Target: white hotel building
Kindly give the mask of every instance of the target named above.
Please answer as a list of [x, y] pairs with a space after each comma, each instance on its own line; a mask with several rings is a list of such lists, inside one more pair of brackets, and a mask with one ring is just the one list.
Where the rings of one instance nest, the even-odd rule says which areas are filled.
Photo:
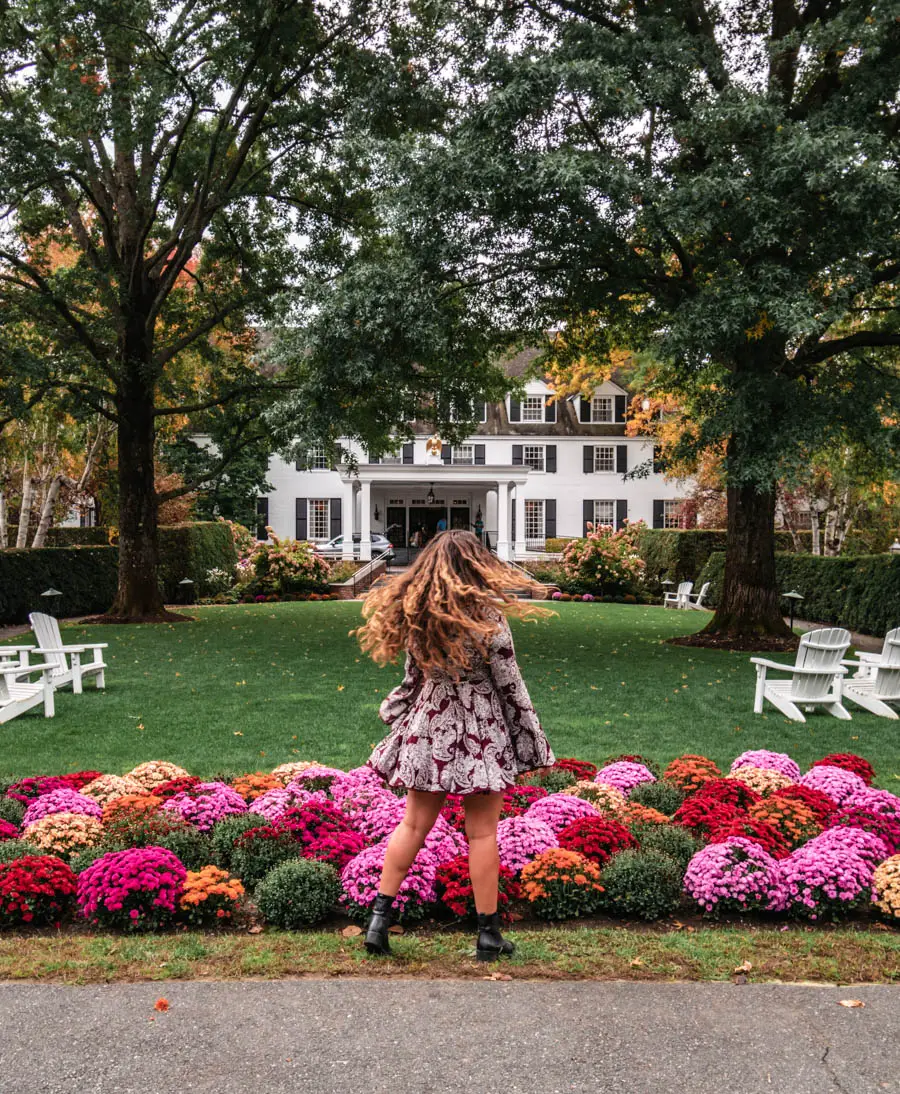
[[[524, 396], [476, 407], [477, 428], [463, 445], [428, 445], [431, 433], [426, 423], [415, 423], [415, 439], [403, 444], [395, 454], [374, 459], [356, 442], [344, 442], [344, 448], [356, 456], [357, 466], [335, 465], [324, 450], [311, 452], [306, 462], [295, 464], [273, 456], [269, 466], [270, 494], [258, 500], [258, 535], [263, 539], [268, 525], [276, 536], [324, 542], [343, 534], [345, 557], [371, 558], [373, 532], [387, 536], [402, 558], [419, 533], [424, 541], [433, 536], [442, 517], [448, 527], [468, 528], [483, 534], [502, 559], [521, 559], [544, 549], [547, 538], [584, 536], [588, 521], [618, 527], [626, 520], [660, 528], [677, 524], [676, 509], [687, 484], [668, 480], [655, 470], [641, 477], [627, 477], [638, 466], [652, 467], [653, 445], [647, 437], [626, 437], [626, 411], [630, 397], [625, 388], [611, 380], [597, 388], [590, 399], [578, 396], [555, 401], [551, 385], [535, 379], [526, 382]], [[522, 376], [538, 351], [523, 351], [504, 366], [511, 377]]]

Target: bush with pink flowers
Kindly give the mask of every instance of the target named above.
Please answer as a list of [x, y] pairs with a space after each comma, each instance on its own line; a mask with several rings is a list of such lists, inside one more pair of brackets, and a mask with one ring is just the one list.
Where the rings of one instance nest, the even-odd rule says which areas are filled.
[[889, 849], [890, 855], [900, 853], [900, 822], [885, 814], [873, 813], [863, 809], [848, 807], [830, 817], [828, 827], [846, 826], [871, 832], [880, 838]]
[[870, 904], [873, 898], [873, 868], [857, 855], [847, 853], [846, 848], [819, 845], [815, 847], [802, 847], [778, 864], [781, 887], [781, 903], [778, 910], [783, 910], [793, 917], [819, 922], [839, 919]]
[[842, 803], [845, 808], [858, 808], [867, 812], [879, 814], [900, 822], [900, 797], [886, 790], [867, 787], [851, 794]]
[[19, 830], [17, 826], [5, 820], [0, 819], [0, 842], [18, 838], [19, 834]]
[[525, 815], [544, 822], [557, 834], [570, 823], [583, 817], [599, 817], [599, 811], [589, 802], [579, 797], [556, 792], [532, 804]]
[[[338, 903], [350, 917], [359, 921], [366, 921], [378, 890], [387, 842], [383, 840], [365, 849], [348, 862], [341, 873], [342, 892]], [[436, 878], [440, 863], [427, 847], [423, 847], [416, 857], [393, 903], [394, 914], [399, 921], [408, 922], [422, 918], [437, 900]]]
[[558, 846], [558, 839], [556, 833], [548, 824], [529, 813], [500, 821], [498, 828], [498, 843], [500, 863], [514, 874], [519, 873], [525, 865], [546, 850]]
[[843, 805], [851, 796], [866, 789], [866, 784], [862, 778], [853, 772], [840, 767], [825, 765], [817, 765], [812, 767], [799, 779], [799, 784], [825, 793], [839, 806]]
[[[168, 800], [161, 807], [163, 811], [177, 814], [200, 831], [207, 832], [217, 823], [228, 816], [248, 812], [248, 807], [243, 797], [228, 785], [220, 782], [201, 783]], [[254, 812], [260, 812], [257, 801], [254, 805]]]
[[757, 842], [733, 835], [719, 843], [713, 843], [696, 853], [690, 861], [684, 876], [684, 890], [708, 915], [728, 912], [766, 911], [782, 905], [781, 880], [776, 861]]
[[615, 787], [627, 796], [635, 787], [643, 783], [651, 783], [656, 781], [654, 774], [643, 764], [626, 761], [618, 761], [605, 766], [597, 772], [594, 781]]
[[743, 753], [734, 760], [730, 768], [731, 774], [743, 766], [752, 766], [758, 768], [775, 770], [785, 776], [793, 782], [799, 780], [801, 774], [799, 766], [788, 754], [766, 750], [750, 750]]
[[875, 777], [875, 770], [869, 761], [855, 753], [833, 753], [812, 762], [814, 766], [834, 766], [850, 771], [862, 778], [867, 785], [871, 785]]
[[80, 814], [101, 820], [103, 813], [102, 807], [91, 798], [71, 789], [59, 789], [40, 796], [30, 802], [23, 817], [22, 824], [24, 828], [47, 816], [57, 813]]
[[171, 925], [176, 917], [187, 873], [185, 866], [172, 852], [159, 847], [130, 849], [104, 854], [78, 876], [77, 903], [80, 914], [94, 925], [118, 927], [130, 930], [151, 930]]

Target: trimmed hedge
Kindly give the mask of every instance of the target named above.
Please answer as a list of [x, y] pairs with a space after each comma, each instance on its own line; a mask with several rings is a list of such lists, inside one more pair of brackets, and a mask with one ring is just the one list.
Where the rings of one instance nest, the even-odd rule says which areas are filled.
[[60, 613], [67, 616], [99, 613], [108, 609], [115, 596], [117, 585], [118, 550], [112, 546], [94, 547], [44, 548], [0, 551], [0, 624], [26, 623], [29, 612], [46, 611], [57, 604], [48, 605], [39, 595], [51, 586], [64, 593], [59, 602]]
[[[723, 530], [689, 529], [643, 529], [639, 543], [639, 549], [646, 566], [646, 583], [649, 590], [658, 594], [661, 590], [660, 580], [665, 578], [675, 583], [691, 579], [699, 589], [700, 581], [698, 576], [714, 552], [725, 551], [727, 533]], [[793, 540], [789, 532], [776, 532], [776, 549], [792, 553], [794, 549]], [[804, 531], [801, 535], [806, 546], [805, 550], [810, 550], [810, 533]]]
[[[794, 615], [811, 621], [838, 625], [862, 633], [880, 636], [900, 624], [900, 559], [885, 554], [851, 557], [832, 557], [779, 553], [776, 557], [776, 573], [779, 586], [783, 591], [796, 590], [804, 596]], [[710, 581], [709, 604], [718, 605], [724, 576], [725, 556], [722, 551], [712, 554], [696, 582], [697, 588], [703, 581]]]
[[[50, 586], [64, 593], [58, 605], [61, 616], [72, 616], [102, 613], [110, 607], [116, 594], [117, 582], [118, 548], [111, 546], [74, 546], [0, 551], [0, 624], [26, 623], [29, 612], [49, 609], [39, 595]], [[219, 568], [233, 571], [238, 559], [229, 526], [219, 522], [199, 522], [159, 528], [160, 565], [159, 576], [164, 598], [170, 602], [178, 600], [178, 584], [185, 576], [194, 580], [194, 596], [206, 596], [206, 574], [210, 569]]]
[[92, 527], [56, 527], [48, 530], [46, 542], [46, 547], [99, 546], [109, 546], [110, 529], [105, 526], [94, 526]]

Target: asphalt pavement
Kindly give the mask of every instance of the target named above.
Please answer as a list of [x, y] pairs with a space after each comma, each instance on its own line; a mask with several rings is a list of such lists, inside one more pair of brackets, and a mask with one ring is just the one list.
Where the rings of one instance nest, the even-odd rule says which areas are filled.
[[[842, 988], [792, 985], [476, 982], [449, 981], [303, 980], [271, 982], [179, 982], [80, 988], [0, 984], [0, 1090], [5, 1094], [278, 1094], [299, 1091], [309, 1094], [544, 1094], [615, 1092], [626, 1094], [859, 1094], [900, 1092], [900, 988], [885, 986]], [[844, 1008], [840, 999], [862, 1000], [864, 1007]], [[160, 997], [168, 1001], [168, 1010], [154, 1009]]]

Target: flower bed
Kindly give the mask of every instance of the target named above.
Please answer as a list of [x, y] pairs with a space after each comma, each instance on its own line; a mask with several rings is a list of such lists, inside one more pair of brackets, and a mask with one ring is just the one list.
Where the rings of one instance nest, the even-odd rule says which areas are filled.
[[[498, 836], [503, 912], [554, 920], [604, 913], [650, 919], [689, 909], [708, 915], [772, 917], [813, 923], [866, 914], [900, 924], [900, 796], [871, 786], [874, 774], [864, 757], [834, 753], [802, 773], [790, 755], [753, 749], [736, 758], [726, 776], [709, 758], [685, 754], [662, 770], [645, 756], [616, 756], [598, 766], [572, 757], [528, 777], [504, 792]], [[206, 782], [167, 762], [155, 759], [124, 774], [89, 772], [21, 779], [7, 789], [0, 827], [0, 925], [10, 928], [58, 922], [75, 911], [86, 928], [146, 930], [182, 925], [225, 928], [246, 913], [291, 928], [312, 925], [339, 911], [363, 922], [378, 887], [388, 839], [404, 815], [405, 803], [367, 766], [345, 772], [306, 760], [230, 777], [232, 783]], [[471, 915], [474, 909], [464, 830], [464, 800], [449, 798], [394, 903], [402, 920]]]

